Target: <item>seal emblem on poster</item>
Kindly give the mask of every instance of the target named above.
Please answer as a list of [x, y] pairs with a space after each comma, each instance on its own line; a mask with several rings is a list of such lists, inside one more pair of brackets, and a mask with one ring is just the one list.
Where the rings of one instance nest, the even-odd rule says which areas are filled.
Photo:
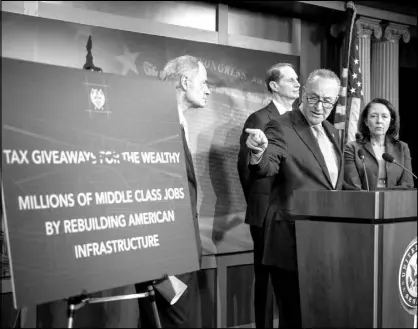
[[100, 73], [97, 77], [97, 73], [86, 72], [86, 75], [84, 83], [86, 90], [88, 101], [88, 108], [85, 110], [90, 113], [90, 117], [94, 117], [94, 113], [95, 114], [103, 115], [104, 114], [108, 116], [112, 113], [109, 107], [109, 97], [107, 88], [109, 87], [104, 80], [104, 74]]
[[105, 103], [106, 99], [102, 89], [98, 88], [91, 88], [90, 95], [90, 99], [95, 108], [95, 110], [103, 110], [103, 106]]
[[405, 251], [401, 260], [399, 271], [398, 281], [399, 295], [401, 303], [405, 310], [409, 313], [413, 315], [417, 315], [417, 237], [410, 242]]

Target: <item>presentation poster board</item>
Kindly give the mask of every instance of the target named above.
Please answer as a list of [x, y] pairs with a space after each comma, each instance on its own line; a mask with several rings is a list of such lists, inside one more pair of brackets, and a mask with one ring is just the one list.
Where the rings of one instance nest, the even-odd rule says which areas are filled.
[[252, 50], [228, 46], [99, 27], [10, 13], [2, 11], [2, 55], [5, 57], [75, 68], [82, 68], [86, 60], [86, 45], [89, 35], [92, 35], [94, 64], [105, 72], [131, 77], [141, 77], [158, 80], [166, 62], [178, 56], [188, 54], [199, 58], [206, 67], [211, 94], [206, 107], [185, 112], [185, 116], [188, 123], [189, 145], [193, 158], [198, 187], [198, 202], [197, 207], [202, 245], [204, 254], [217, 254], [248, 251], [254, 249], [248, 225], [244, 224], [246, 205], [237, 170], [237, 163], [239, 148], [239, 140], [245, 121], [250, 114], [266, 106], [272, 100], [264, 82], [266, 70], [273, 65], [282, 62], [291, 63], [299, 73], [299, 56]]
[[11, 269], [15, 308], [19, 308], [160, 278], [167, 274], [179, 274], [197, 270], [199, 265], [186, 171], [185, 160], [174, 89], [172, 85], [156, 80], [116, 75], [21, 61], [2, 58], [2, 197]]

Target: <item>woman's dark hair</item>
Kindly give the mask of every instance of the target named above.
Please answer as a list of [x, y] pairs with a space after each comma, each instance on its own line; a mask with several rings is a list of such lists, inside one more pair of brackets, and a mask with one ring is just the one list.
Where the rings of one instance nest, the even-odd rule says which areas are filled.
[[370, 109], [373, 104], [381, 104], [385, 106], [389, 111], [391, 118], [390, 124], [386, 134], [387, 137], [391, 137], [395, 140], [398, 140], [399, 136], [399, 116], [398, 112], [390, 102], [385, 99], [379, 98], [375, 98], [367, 104], [361, 113], [359, 117], [358, 124], [358, 132], [356, 135], [356, 139], [359, 141], [366, 141], [370, 140], [370, 129], [366, 126], [365, 122], [367, 118]]

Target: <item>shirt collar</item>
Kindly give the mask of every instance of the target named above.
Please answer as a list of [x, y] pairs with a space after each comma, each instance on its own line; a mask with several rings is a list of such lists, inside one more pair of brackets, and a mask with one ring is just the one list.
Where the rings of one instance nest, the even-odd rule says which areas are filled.
[[309, 125], [312, 130], [316, 133], [315, 128], [316, 127], [317, 127], [322, 130], [323, 130], [322, 123], [321, 123], [317, 125], [312, 125], [306, 117], [302, 109], [303, 108], [303, 104], [300, 104], [299, 109], [300, 110], [302, 114], [305, 118]]
[[272, 99], [273, 102], [277, 109], [280, 114], [281, 115], [282, 115], [288, 111], [292, 110], [287, 110], [283, 105], [279, 103], [274, 99]]
[[178, 109], [179, 117], [180, 125], [184, 127], [187, 127], [187, 122], [184, 115], [183, 111], [179, 108]]

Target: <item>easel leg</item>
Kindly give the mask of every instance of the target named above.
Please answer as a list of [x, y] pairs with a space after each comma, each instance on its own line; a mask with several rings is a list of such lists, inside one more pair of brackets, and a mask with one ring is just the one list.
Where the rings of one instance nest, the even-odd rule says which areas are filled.
[[22, 312], [22, 310], [24, 309], [21, 308], [17, 309], [17, 311], [14, 322], [13, 327], [13, 328], [17, 328], [17, 325], [20, 320], [21, 326], [20, 324], [20, 328], [24, 328], [23, 323], [25, 321], [21, 319], [23, 319]]
[[155, 298], [155, 293], [154, 289], [152, 285], [150, 285], [147, 287], [152, 308], [156, 323], [156, 328], [162, 328], [160, 320], [156, 303]]
[[75, 311], [87, 304], [107, 302], [113, 301], [130, 299], [135, 298], [145, 298], [149, 296], [154, 316], [155, 318], [156, 328], [162, 328], [155, 299], [155, 292], [153, 286], [149, 285], [147, 288], [148, 292], [129, 295], [123, 296], [117, 296], [97, 298], [93, 298], [89, 297], [85, 294], [76, 297], [68, 298], [68, 308], [67, 312], [68, 318], [68, 328], [73, 328], [74, 321], [75, 315]]
[[75, 305], [73, 304], [69, 304], [68, 309], [68, 328], [73, 328], [73, 325], [75, 313]]
[[75, 311], [80, 308], [84, 306], [89, 299], [85, 295], [81, 295], [76, 297], [70, 298], [68, 300], [68, 308], [67, 312], [68, 318], [68, 328], [73, 328], [74, 321], [75, 315]]

